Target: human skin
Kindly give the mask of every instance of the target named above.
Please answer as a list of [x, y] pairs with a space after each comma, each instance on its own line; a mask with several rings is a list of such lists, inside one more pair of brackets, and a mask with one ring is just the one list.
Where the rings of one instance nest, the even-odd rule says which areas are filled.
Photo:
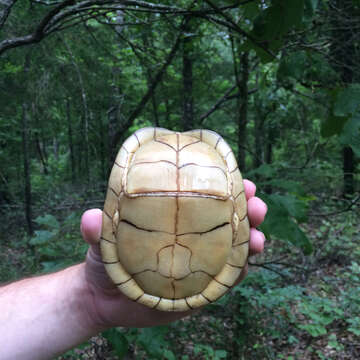
[[[102, 220], [102, 212], [98, 209], [93, 209], [85, 212], [82, 217], [81, 224], [81, 232], [84, 239], [90, 245], [85, 262], [52, 274], [26, 279], [4, 286], [0, 290], [0, 337], [1, 341], [0, 360], [36, 360], [51, 359], [72, 348], [104, 330], [115, 326], [130, 327], [143, 327], [154, 326], [168, 323], [190, 315], [194, 311], [180, 312], [164, 312], [148, 308], [127, 298], [116, 288], [106, 274], [104, 266], [101, 261], [99, 243]], [[267, 211], [266, 204], [255, 196], [256, 187], [251, 181], [244, 180], [245, 191], [248, 202], [248, 214], [251, 226], [250, 235], [250, 255], [255, 255], [263, 250], [265, 238], [263, 234], [255, 228], [262, 223]], [[247, 266], [240, 276], [238, 282], [242, 280], [247, 272]]]

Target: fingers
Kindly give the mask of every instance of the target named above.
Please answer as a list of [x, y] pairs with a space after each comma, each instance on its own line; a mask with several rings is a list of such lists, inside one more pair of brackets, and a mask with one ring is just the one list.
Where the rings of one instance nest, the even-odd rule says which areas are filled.
[[250, 237], [249, 252], [249, 256], [251, 256], [262, 252], [264, 248], [265, 237], [263, 233], [254, 228], [250, 228]]
[[260, 198], [256, 197], [251, 197], [248, 201], [248, 214], [251, 226], [254, 227], [258, 227], [264, 220], [267, 210], [267, 206]]
[[248, 200], [253, 197], [255, 196], [256, 190], [256, 185], [252, 182], [246, 179], [243, 180], [243, 181], [246, 198]]
[[254, 183], [248, 180], [244, 179], [243, 182], [244, 184], [245, 194], [248, 201], [248, 215], [251, 227], [250, 232], [250, 241], [249, 256], [254, 255], [262, 252], [264, 248], [265, 237], [264, 234], [256, 229], [264, 220], [266, 214], [268, 209], [266, 204], [259, 198], [255, 196], [256, 191], [256, 187]]
[[84, 212], [82, 216], [80, 229], [83, 237], [85, 241], [91, 245], [94, 245], [99, 243], [101, 233], [102, 221], [102, 211], [99, 209], [92, 209]]

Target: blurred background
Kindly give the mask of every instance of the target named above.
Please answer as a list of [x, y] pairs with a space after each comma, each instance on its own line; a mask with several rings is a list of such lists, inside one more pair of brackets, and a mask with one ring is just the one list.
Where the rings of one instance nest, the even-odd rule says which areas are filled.
[[1, 0], [0, 6], [0, 280], [3, 284], [26, 276], [57, 270], [83, 260], [87, 248], [79, 233], [80, 216], [86, 209], [103, 206], [109, 173], [115, 156], [123, 141], [136, 130], [145, 126], [156, 126], [178, 131], [200, 128], [211, 129], [221, 134], [233, 149], [243, 175], [257, 184], [258, 194], [269, 206], [268, 216], [261, 228], [267, 239], [265, 253], [250, 260], [249, 277], [218, 302], [207, 307], [199, 314], [168, 326], [145, 329], [111, 329], [58, 359], [360, 359], [360, 164], [360, 0], [216, 0], [206, 1], [42, 0]]

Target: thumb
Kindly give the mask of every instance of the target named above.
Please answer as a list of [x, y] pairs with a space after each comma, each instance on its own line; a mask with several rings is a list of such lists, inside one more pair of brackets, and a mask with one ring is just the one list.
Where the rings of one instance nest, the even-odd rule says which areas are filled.
[[92, 209], [85, 211], [83, 215], [82, 215], [80, 228], [82, 235], [83, 239], [97, 252], [99, 251], [99, 243], [101, 234], [102, 222], [102, 211], [99, 209]]

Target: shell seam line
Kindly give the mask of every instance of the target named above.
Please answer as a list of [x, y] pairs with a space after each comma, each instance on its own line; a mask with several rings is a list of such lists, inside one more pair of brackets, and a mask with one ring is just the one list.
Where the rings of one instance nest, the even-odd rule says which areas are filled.
[[212, 279], [221, 285], [227, 288], [231, 288], [232, 287], [221, 282], [215, 278]]
[[181, 234], [177, 234], [177, 236], [191, 235], [194, 234], [202, 235], [216, 230], [220, 228], [224, 227], [230, 224], [230, 222], [227, 222], [220, 224], [208, 230], [204, 231], [183, 233]]
[[212, 275], [203, 270], [199, 270], [191, 271], [190, 269], [190, 273], [180, 278], [176, 278], [172, 276], [168, 276], [163, 274], [157, 270], [147, 269], [134, 273], [130, 274], [132, 278], [133, 277], [142, 274], [146, 272], [150, 272], [157, 273], [161, 276], [167, 279], [171, 279], [174, 281], [180, 281], [186, 278], [192, 274], [198, 273], [202, 273], [207, 275], [208, 276], [212, 279], [216, 279], [213, 277], [216, 275]]
[[155, 141], [162, 144], [167, 146], [171, 148], [172, 150], [177, 151], [173, 146], [165, 142], [161, 141], [157, 139], [155, 139]]
[[225, 201], [229, 199], [229, 196], [222, 196], [214, 195], [198, 192], [182, 191], [178, 192], [175, 190], [171, 191], [151, 191], [140, 193], [128, 194], [130, 193], [124, 193], [127, 198], [148, 197], [180, 197], [178, 198], [185, 197], [193, 197], [208, 198], [218, 200]]
[[198, 143], [202, 141], [201, 140], [197, 140], [193, 142], [185, 145], [178, 150], [181, 151], [185, 148], [187, 147]]
[[236, 247], [249, 243], [249, 240], [246, 241], [238, 244], [233, 245], [232, 247]]
[[119, 283], [115, 283], [115, 286], [120, 286], [128, 282], [133, 278], [131, 277], [125, 281]]
[[174, 166], [176, 166], [176, 164], [171, 161], [167, 160], [159, 160], [155, 161], [145, 161], [137, 162], [130, 167], [133, 167], [144, 164], [148, 164], [163, 163], [168, 163]]
[[107, 210], [106, 212], [104, 208], [103, 212], [111, 221], [112, 219], [112, 218], [107, 212]]
[[236, 200], [243, 192], [244, 194], [244, 190], [241, 190], [234, 198]]
[[116, 160], [115, 160], [114, 164], [119, 167], [123, 169], [125, 169], [125, 166], [120, 165]]
[[240, 266], [231, 264], [229, 263], [225, 263], [228, 265], [232, 267], [239, 268], [239, 269], [243, 269], [244, 267], [245, 266]]
[[190, 309], [194, 309], [193, 308], [188, 302], [187, 298], [185, 296], [185, 301], [187, 305]]
[[170, 235], [174, 235], [174, 233], [166, 232], [168, 231], [156, 230], [143, 228], [133, 223], [128, 220], [122, 218], [120, 221], [121, 222], [123, 222], [139, 230], [145, 231], [148, 232], [156, 232], [165, 233]]
[[200, 293], [200, 294], [204, 299], [210, 303], [213, 302], [205, 296], [204, 297], [203, 293]]
[[109, 188], [117, 197], [120, 195], [120, 193], [117, 193], [110, 185]]
[[139, 147], [141, 146], [140, 142], [136, 133], [135, 131], [134, 135], [137, 140]]
[[100, 239], [101, 240], [107, 241], [108, 242], [112, 244], [118, 244], [116, 242], [109, 240], [101, 236]]

